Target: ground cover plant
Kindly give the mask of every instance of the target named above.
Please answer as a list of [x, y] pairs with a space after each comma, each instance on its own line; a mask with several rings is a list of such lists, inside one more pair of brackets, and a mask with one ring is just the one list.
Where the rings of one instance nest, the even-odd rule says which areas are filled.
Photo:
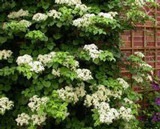
[[[119, 64], [121, 63], [120, 40], [120, 33], [127, 29], [132, 29], [137, 22], [142, 22], [150, 18], [143, 7], [146, 5], [152, 6], [156, 5], [150, 0], [151, 5], [141, 0], [81, 0], [29, 0], [25, 1], [13, 0], [1, 0], [0, 3], [0, 89], [0, 129], [50, 129], [54, 128], [59, 129], [140, 129], [139, 121], [135, 118], [138, 114], [138, 104], [134, 103], [142, 96], [132, 90], [132, 89], [125, 79], [120, 76], [120, 72]], [[142, 71], [148, 76], [152, 70], [142, 59], [143, 54], [136, 53], [128, 59], [132, 62], [143, 62]]]

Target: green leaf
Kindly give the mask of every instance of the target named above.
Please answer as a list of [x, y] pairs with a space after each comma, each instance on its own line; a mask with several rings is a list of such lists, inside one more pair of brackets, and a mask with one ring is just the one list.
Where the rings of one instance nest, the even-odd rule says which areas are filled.
[[1, 37], [0, 35], [0, 44], [2, 44], [6, 42], [7, 40], [7, 38], [5, 37]]
[[44, 86], [46, 87], [50, 87], [51, 86], [51, 82], [50, 81], [46, 81]]

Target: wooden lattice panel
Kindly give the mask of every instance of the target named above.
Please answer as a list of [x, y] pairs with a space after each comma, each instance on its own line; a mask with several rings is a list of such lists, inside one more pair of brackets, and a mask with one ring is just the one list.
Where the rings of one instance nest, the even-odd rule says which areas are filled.
[[[121, 48], [122, 52], [126, 55], [128, 56], [128, 55], [132, 54], [137, 51], [141, 51], [142, 52], [146, 55], [145, 60], [146, 61], [155, 68], [155, 74], [158, 75], [160, 74], [160, 8], [155, 7], [155, 8], [148, 10], [150, 9], [146, 9], [149, 13], [149, 15], [153, 16], [156, 20], [155, 22], [147, 21], [144, 25], [138, 24], [134, 30], [129, 31], [125, 31], [122, 35], [122, 40], [124, 43], [124, 44]], [[160, 0], [157, 0], [158, 3], [160, 3]]]

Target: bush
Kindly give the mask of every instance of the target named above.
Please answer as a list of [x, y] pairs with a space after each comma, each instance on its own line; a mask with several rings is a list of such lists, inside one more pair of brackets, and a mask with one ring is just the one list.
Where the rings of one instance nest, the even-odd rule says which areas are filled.
[[139, 100], [139, 95], [133, 91], [129, 85], [119, 74], [120, 69], [118, 65], [121, 57], [120, 46], [120, 33], [127, 29], [133, 28], [134, 23], [147, 20], [151, 18], [142, 10], [142, 6], [146, 4], [144, 1], [138, 2], [135, 0], [108, 0], [104, 1], [98, 0], [82, 0], [83, 4], [78, 0], [65, 0], [45, 1], [41, 0], [37, 1], [32, 0], [22, 1], [6, 1], [0, 1], [1, 8], [0, 9], [1, 14], [0, 19], [0, 77], [0, 108], [1, 118], [0, 125], [1, 129], [9, 129], [26, 128], [30, 129], [43, 128], [48, 129], [52, 128], [69, 129], [118, 129], [116, 128], [136, 129], [140, 128], [138, 120], [134, 117], [138, 114], [138, 105], [132, 102]]

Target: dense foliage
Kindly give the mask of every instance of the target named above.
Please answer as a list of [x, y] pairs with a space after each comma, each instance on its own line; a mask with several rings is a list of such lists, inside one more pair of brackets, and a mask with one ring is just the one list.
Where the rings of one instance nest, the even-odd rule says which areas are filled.
[[147, 88], [143, 94], [143, 99], [144, 97], [143, 101], [144, 105], [142, 108], [141, 117], [139, 117], [139, 118], [143, 126], [147, 128], [155, 129], [159, 129], [160, 127], [160, 92], [159, 94], [160, 90], [160, 85], [158, 84], [160, 84], [159, 80], [155, 79], [155, 80], [149, 88]]
[[[40, 128], [49, 129], [53, 128], [60, 129], [139, 129], [139, 121], [136, 119], [138, 104], [133, 103], [139, 99], [139, 95], [133, 91], [129, 84], [119, 75], [119, 64], [121, 56], [120, 49], [120, 33], [127, 29], [131, 29], [136, 22], [143, 21], [150, 18], [142, 8], [146, 3], [142, 1], [132, 0], [81, 0], [53, 0], [32, 0], [22, 1], [16, 0], [6, 1], [4, 0], [0, 2], [0, 92], [0, 129], [26, 129], [24, 128], [32, 129]], [[138, 54], [134, 54], [135, 58], [130, 57], [132, 62], [135, 59], [142, 61]], [[144, 66], [142, 67], [145, 72], [149, 72], [153, 69]], [[148, 5], [154, 5], [154, 3]]]

